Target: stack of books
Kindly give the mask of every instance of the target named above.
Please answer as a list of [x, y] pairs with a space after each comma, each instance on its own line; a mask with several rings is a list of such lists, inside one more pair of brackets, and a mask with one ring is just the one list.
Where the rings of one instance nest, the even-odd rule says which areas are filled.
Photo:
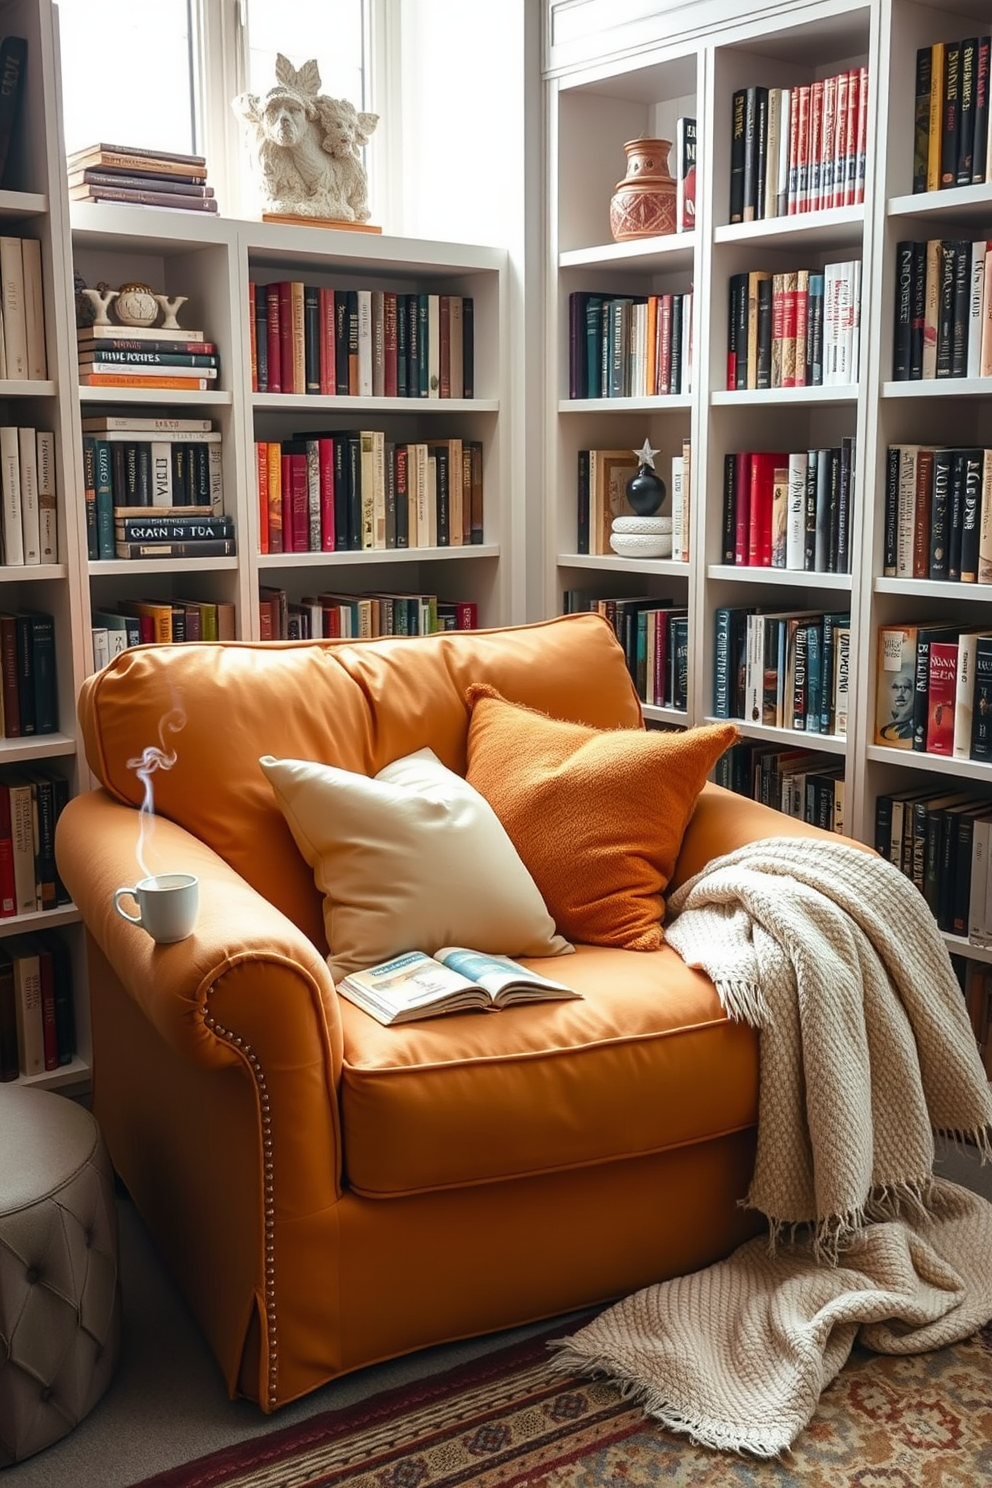
[[80, 385], [95, 387], [145, 387], [173, 390], [208, 390], [215, 387], [219, 372], [219, 358], [216, 345], [206, 340], [204, 331], [106, 324], [77, 327], [77, 353]]
[[67, 156], [69, 201], [110, 201], [216, 213], [218, 209], [213, 187], [206, 185], [206, 162], [204, 156], [155, 151], [142, 148], [98, 143], [73, 152]]

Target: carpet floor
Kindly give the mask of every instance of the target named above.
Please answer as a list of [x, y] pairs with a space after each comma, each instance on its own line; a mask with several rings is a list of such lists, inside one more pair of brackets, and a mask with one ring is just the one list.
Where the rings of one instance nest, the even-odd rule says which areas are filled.
[[699, 1448], [659, 1427], [606, 1380], [565, 1379], [549, 1371], [546, 1337], [537, 1337], [435, 1377], [275, 1433], [145, 1481], [142, 1488], [374, 1488], [507, 1488], [511, 1484], [545, 1488], [581, 1488], [667, 1484], [674, 1488], [774, 1487], [875, 1488], [972, 1487], [992, 1477], [992, 1331], [991, 1327], [960, 1346], [910, 1358], [881, 1357], [858, 1351], [823, 1396], [815, 1419], [783, 1460], [757, 1462]]
[[[111, 1388], [85, 1421], [56, 1445], [3, 1472], [3, 1488], [128, 1488], [193, 1463], [199, 1472], [220, 1452], [251, 1445], [249, 1455], [266, 1451], [280, 1436], [329, 1415], [343, 1422], [367, 1402], [398, 1412], [434, 1379], [458, 1371], [549, 1332], [564, 1337], [578, 1325], [578, 1316], [430, 1350], [347, 1375], [267, 1418], [248, 1402], [228, 1400], [221, 1376], [180, 1296], [164, 1272], [131, 1203], [120, 1203], [124, 1328], [121, 1362]], [[901, 1361], [868, 1359], [867, 1372], [831, 1427], [833, 1448], [820, 1444], [821, 1463], [804, 1478], [795, 1475], [798, 1456], [784, 1464], [754, 1464], [739, 1458], [701, 1454], [650, 1425], [607, 1385], [576, 1382], [584, 1397], [600, 1401], [587, 1421], [614, 1419], [610, 1462], [573, 1440], [573, 1477], [563, 1476], [552, 1446], [544, 1478], [534, 1462], [516, 1472], [511, 1459], [499, 1487], [632, 1488], [647, 1480], [697, 1488], [777, 1488], [795, 1481], [805, 1488], [969, 1488], [992, 1479], [992, 1354], [986, 1344], [964, 1346], [965, 1371], [961, 1373], [956, 1351]], [[364, 1479], [357, 1471], [327, 1481], [358, 1488], [433, 1488], [411, 1460]], [[951, 1148], [937, 1166], [945, 1175], [992, 1197], [992, 1169]], [[918, 1446], [910, 1469], [893, 1460], [885, 1470], [876, 1470], [877, 1455], [898, 1430], [922, 1443], [938, 1439], [941, 1424], [948, 1445]], [[832, 1454], [842, 1463], [852, 1440], [865, 1455], [847, 1476], [826, 1477]], [[267, 1479], [242, 1479], [273, 1488], [324, 1481], [278, 1471]], [[860, 1364], [854, 1359], [824, 1398], [824, 1410]], [[915, 1397], [909, 1373], [896, 1386], [887, 1373], [895, 1364], [918, 1373]], [[642, 1443], [660, 1443], [649, 1460], [655, 1477], [644, 1477]], [[473, 1460], [460, 1482], [474, 1485], [483, 1465]], [[550, 1392], [558, 1399], [576, 1393], [558, 1380]], [[873, 1447], [862, 1425], [874, 1410]], [[809, 1432], [811, 1442], [821, 1427], [819, 1414]], [[198, 1482], [180, 1475], [174, 1484]]]

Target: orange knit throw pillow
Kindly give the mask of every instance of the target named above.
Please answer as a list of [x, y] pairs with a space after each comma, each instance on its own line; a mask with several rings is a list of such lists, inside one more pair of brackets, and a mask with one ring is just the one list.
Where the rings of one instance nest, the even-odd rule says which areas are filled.
[[466, 690], [470, 711], [467, 779], [490, 803], [534, 879], [561, 934], [570, 940], [646, 951], [658, 949], [663, 941], [664, 890], [670, 879], [697, 796], [717, 758], [739, 737], [734, 724], [702, 726], [679, 732], [629, 729], [604, 730], [556, 719], [505, 699], [494, 687], [479, 682]]

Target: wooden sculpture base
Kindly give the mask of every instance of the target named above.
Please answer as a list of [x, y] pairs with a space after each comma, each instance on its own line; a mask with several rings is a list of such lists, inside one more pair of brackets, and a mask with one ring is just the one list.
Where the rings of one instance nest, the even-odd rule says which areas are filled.
[[262, 213], [262, 221], [274, 222], [364, 233], [382, 234], [381, 226], [361, 223], [291, 214]]

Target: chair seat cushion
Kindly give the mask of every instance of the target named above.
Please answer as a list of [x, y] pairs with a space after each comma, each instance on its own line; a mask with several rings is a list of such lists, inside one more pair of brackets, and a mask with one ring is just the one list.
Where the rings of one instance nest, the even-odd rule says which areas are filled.
[[757, 1113], [757, 1042], [753, 1029], [727, 1021], [710, 980], [688, 968], [668, 946], [649, 953], [580, 945], [573, 956], [520, 961], [579, 990], [583, 1000], [522, 1005], [497, 1012], [448, 1015], [397, 1027], [384, 1027], [342, 998], [344, 1045], [342, 1100], [345, 1165], [349, 1187], [369, 1197], [385, 1197], [507, 1179], [639, 1156], [716, 1137], [755, 1124]]

